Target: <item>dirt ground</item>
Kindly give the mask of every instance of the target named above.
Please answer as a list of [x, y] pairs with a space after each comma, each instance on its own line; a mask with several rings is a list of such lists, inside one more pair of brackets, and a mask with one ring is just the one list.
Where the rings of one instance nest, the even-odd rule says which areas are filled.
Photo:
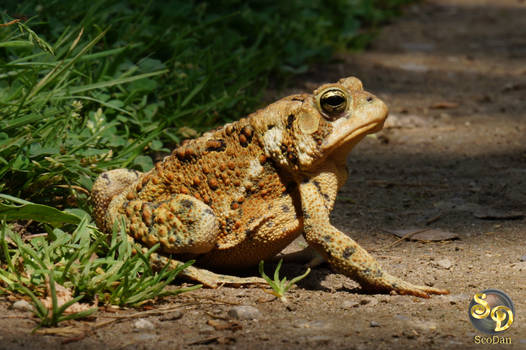
[[[468, 320], [468, 304], [475, 293], [488, 288], [496, 288], [508, 293], [515, 305], [515, 322], [503, 336], [511, 338], [511, 345], [484, 345], [488, 348], [526, 349], [526, 218], [526, 182], [526, 0], [430, 0], [408, 7], [403, 16], [384, 28], [369, 50], [361, 53], [341, 55], [334, 63], [314, 67], [311, 72], [297, 79], [294, 91], [303, 91], [344, 76], [357, 75], [367, 87], [390, 105], [391, 115], [384, 131], [358, 145], [349, 159], [350, 179], [339, 195], [332, 218], [333, 224], [355, 239], [380, 260], [386, 270], [409, 281], [450, 289], [451, 295], [421, 299], [405, 296], [363, 294], [353, 280], [334, 273], [325, 265], [316, 268], [288, 294], [288, 307], [259, 288], [240, 288], [203, 289], [165, 300], [142, 310], [101, 310], [95, 320], [71, 323], [64, 336], [30, 334], [35, 324], [30, 314], [14, 311], [9, 300], [0, 301], [0, 349], [300, 349], [322, 348], [333, 349], [471, 349], [483, 347], [474, 343], [474, 336], [481, 335]], [[393, 244], [398, 238], [384, 230], [435, 228], [455, 233], [459, 239], [439, 242], [403, 241]], [[234, 319], [228, 314], [240, 306], [254, 306], [259, 311], [247, 320]], [[282, 270], [290, 279], [306, 269], [302, 264], [287, 263]]]

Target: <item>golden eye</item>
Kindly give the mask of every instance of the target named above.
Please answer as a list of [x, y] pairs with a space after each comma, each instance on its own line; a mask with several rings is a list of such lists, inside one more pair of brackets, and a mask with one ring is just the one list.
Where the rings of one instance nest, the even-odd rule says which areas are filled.
[[329, 117], [333, 118], [338, 116], [346, 110], [348, 104], [347, 95], [341, 90], [336, 88], [332, 88], [322, 93], [319, 99], [319, 106], [324, 114]]

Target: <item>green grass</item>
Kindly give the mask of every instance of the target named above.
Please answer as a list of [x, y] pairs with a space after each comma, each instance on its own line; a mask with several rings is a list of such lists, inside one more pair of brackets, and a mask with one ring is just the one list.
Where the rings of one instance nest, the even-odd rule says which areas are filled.
[[[68, 307], [77, 302], [96, 300], [102, 303], [123, 306], [138, 306], [152, 299], [168, 295], [174, 295], [201, 287], [197, 285], [190, 288], [166, 291], [165, 287], [174, 280], [177, 275], [192, 262], [184, 264], [173, 270], [164, 269], [159, 272], [152, 271], [149, 262], [149, 255], [159, 247], [154, 245], [145, 255], [138, 248], [134, 254], [134, 247], [128, 240], [124, 230], [115, 229], [110, 240], [89, 223], [89, 216], [80, 212], [59, 212], [54, 208], [16, 200], [12, 204], [0, 206], [0, 215], [11, 218], [24, 218], [28, 212], [39, 211], [39, 221], [53, 223], [54, 227], [46, 224], [46, 234], [28, 235], [25, 242], [21, 236], [4, 222], [0, 223], [0, 249], [5, 268], [0, 270], [0, 279], [5, 287], [3, 291], [9, 293], [26, 294], [33, 302], [35, 313], [41, 320], [40, 326], [56, 326], [59, 322], [87, 316], [97, 310], [91, 309], [66, 315]], [[72, 299], [63, 305], [57, 304], [56, 283], [72, 292]], [[51, 309], [45, 307], [40, 299], [49, 294], [53, 300]], [[58, 226], [63, 226], [71, 230], [63, 230]]]
[[[306, 72], [310, 63], [330, 60], [332, 51], [365, 48], [380, 25], [397, 14], [401, 6], [412, 0], [373, 0], [291, 1], [285, 2], [224, 0], [220, 2], [112, 0], [78, 1], [50, 0], [4, 0], [0, 9], [0, 24], [25, 16], [20, 22], [0, 27], [0, 194], [0, 213], [3, 253], [0, 285], [8, 292], [32, 296], [43, 325], [57, 324], [66, 317], [58, 305], [47, 311], [38, 305], [38, 297], [46, 294], [45, 280], [65, 286], [83, 301], [99, 298], [99, 302], [121, 305], [136, 305], [162, 294], [164, 285], [175, 277], [176, 272], [151, 272], [143, 255], [129, 255], [130, 248], [122, 233], [115, 233], [108, 242], [94, 226], [90, 217], [89, 191], [97, 174], [112, 168], [129, 167], [145, 171], [182, 140], [220, 124], [238, 119], [261, 105], [261, 96], [269, 81], [280, 87], [293, 75]], [[21, 241], [15, 227], [22, 224], [28, 232], [45, 232], [46, 236]], [[116, 281], [108, 276], [116, 272]]]

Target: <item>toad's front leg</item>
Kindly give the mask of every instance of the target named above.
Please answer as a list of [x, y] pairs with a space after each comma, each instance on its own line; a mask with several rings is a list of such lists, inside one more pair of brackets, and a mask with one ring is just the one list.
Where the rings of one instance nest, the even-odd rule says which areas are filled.
[[365, 290], [377, 292], [389, 292], [394, 291], [398, 293], [428, 298], [430, 294], [448, 294], [450, 291], [424, 286], [418, 286], [404, 281], [383, 271], [377, 261], [364, 249], [349, 237], [330, 224], [329, 217], [329, 209], [319, 184], [324, 182], [323, 174], [317, 177], [301, 183], [299, 187], [300, 191], [302, 208], [304, 215], [304, 234], [307, 242], [327, 257], [328, 261], [333, 269], [356, 280]]

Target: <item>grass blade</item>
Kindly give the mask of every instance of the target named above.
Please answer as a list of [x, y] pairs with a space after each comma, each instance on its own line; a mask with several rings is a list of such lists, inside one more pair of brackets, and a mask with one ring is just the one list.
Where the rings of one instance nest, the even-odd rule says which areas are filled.
[[99, 41], [102, 39], [109, 29], [107, 28], [85, 46], [80, 51], [74, 58], [64, 64], [64, 60], [59, 64], [52, 70], [41, 80], [34, 87], [29, 94], [26, 100], [29, 100], [35, 96], [38, 92], [68, 69]]
[[274, 281], [279, 281], [279, 271], [281, 267], [283, 260], [284, 259], [280, 259], [280, 261], [279, 261], [274, 273]]
[[9, 48], [17, 48], [32, 47], [33, 45], [33, 43], [29, 41], [21, 40], [14, 40], [12, 41], [0, 42], [0, 47]]
[[150, 77], [164, 74], [168, 72], [168, 70], [160, 70], [162, 71], [151, 72], [125, 78], [117, 79], [105, 82], [100, 82], [92, 84], [76, 87], [69, 89], [68, 92], [72, 94], [76, 94], [85, 92], [96, 89], [100, 89], [124, 84], [138, 80]]
[[33, 303], [34, 309], [35, 314], [43, 321], [46, 320], [49, 314], [49, 311], [30, 289], [20, 284], [19, 284], [15, 287], [19, 290], [30, 297]]
[[[78, 224], [81, 219], [74, 215], [46, 205], [31, 203], [30, 202], [20, 205], [11, 205], [0, 203], [0, 217], [3, 217], [7, 220], [33, 220], [41, 222], [44, 222], [56, 227], [65, 224]], [[9, 200], [14, 197], [8, 195], [0, 194], [0, 198]]]

